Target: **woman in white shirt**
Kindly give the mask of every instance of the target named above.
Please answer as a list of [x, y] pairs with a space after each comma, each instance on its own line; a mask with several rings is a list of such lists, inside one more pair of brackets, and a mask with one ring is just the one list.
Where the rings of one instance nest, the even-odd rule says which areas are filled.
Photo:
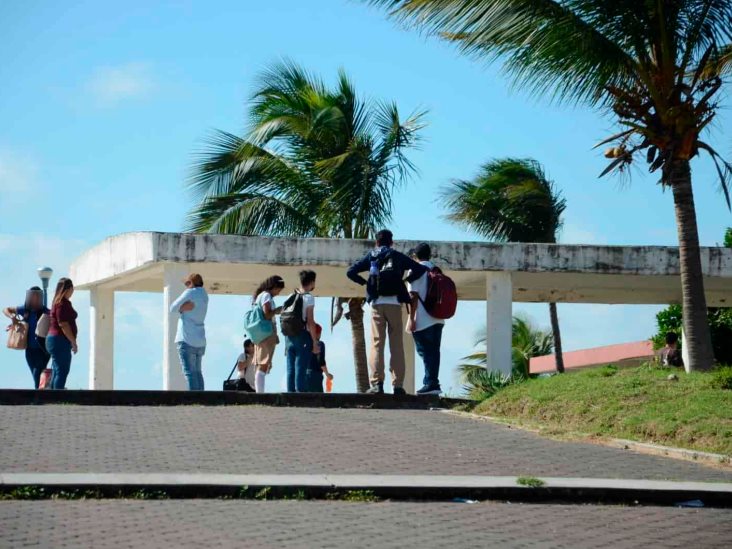
[[273, 325], [273, 331], [272, 335], [255, 345], [254, 355], [255, 373], [255, 388], [258, 393], [264, 392], [265, 380], [265, 376], [270, 372], [275, 349], [280, 340], [277, 335], [276, 324], [274, 318], [281, 310], [275, 306], [274, 297], [278, 296], [285, 287], [285, 283], [282, 277], [275, 275], [264, 280], [258, 287], [253, 296], [255, 306], [261, 307], [265, 318], [272, 321]]

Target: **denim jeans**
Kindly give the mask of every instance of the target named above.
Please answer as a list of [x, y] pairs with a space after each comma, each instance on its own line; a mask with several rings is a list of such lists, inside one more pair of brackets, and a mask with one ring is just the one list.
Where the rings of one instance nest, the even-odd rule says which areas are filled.
[[424, 369], [425, 373], [423, 381], [424, 386], [432, 388], [439, 388], [440, 349], [442, 333], [444, 326], [443, 324], [435, 324], [425, 329], [413, 333], [417, 353], [419, 354], [424, 363]]
[[25, 351], [26, 360], [34, 380], [35, 389], [38, 389], [41, 375], [43, 371], [47, 366], [51, 356], [41, 347], [36, 347], [34, 348], [27, 348]]
[[52, 360], [52, 367], [53, 371], [51, 381], [51, 389], [64, 389], [70, 369], [72, 354], [70, 341], [63, 335], [49, 335], [46, 340], [46, 346]]
[[285, 349], [287, 361], [287, 392], [308, 392], [309, 388], [308, 382], [307, 371], [311, 363], [313, 346], [312, 338], [308, 330], [304, 330], [296, 336], [285, 336]]
[[184, 342], [177, 342], [177, 348], [183, 373], [187, 380], [189, 390], [194, 391], [204, 391], [204, 382], [202, 374], [202, 359], [205, 352], [205, 346], [201, 347], [193, 347]]

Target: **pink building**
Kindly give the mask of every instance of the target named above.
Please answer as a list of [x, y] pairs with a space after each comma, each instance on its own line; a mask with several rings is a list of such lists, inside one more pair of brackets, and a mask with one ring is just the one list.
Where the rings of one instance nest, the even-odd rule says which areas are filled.
[[[653, 344], [647, 340], [635, 342], [611, 345], [568, 352], [563, 353], [565, 369], [568, 370], [598, 365], [617, 364], [635, 365], [654, 358]], [[553, 354], [530, 359], [530, 374], [551, 372], [556, 370], [555, 357]]]

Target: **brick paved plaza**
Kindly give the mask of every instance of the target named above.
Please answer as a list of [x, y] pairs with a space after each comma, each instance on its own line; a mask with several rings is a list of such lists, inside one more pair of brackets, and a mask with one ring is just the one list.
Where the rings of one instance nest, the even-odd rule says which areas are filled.
[[687, 548], [729, 547], [732, 516], [729, 510], [644, 507], [541, 505], [490, 503], [471, 504], [453, 503], [395, 503], [301, 502], [289, 501], [257, 502], [206, 500], [169, 501], [112, 501], [72, 501], [0, 502], [0, 547], [26, 548], [31, 547], [114, 549], [122, 547], [179, 547], [183, 548], [266, 547], [369, 547], [392, 548], [417, 547], [421, 549], [453, 547], [530, 547]]
[[[518, 475], [732, 482], [732, 470], [585, 443], [555, 441], [506, 426], [438, 411], [294, 408], [251, 406], [108, 407], [104, 406], [46, 405], [38, 406], [0, 406], [0, 473], [149, 473], [328, 474]], [[727, 547], [732, 529], [732, 511], [728, 509], [541, 504], [428, 502], [260, 501], [210, 499], [206, 500], [172, 500], [0, 501], [0, 547], [104, 548], [131, 547], [489, 547]]]
[[719, 481], [732, 481], [732, 469], [725, 470], [688, 462], [585, 443], [560, 442], [501, 425], [435, 411], [291, 408], [251, 406], [109, 407], [62, 405], [0, 406], [0, 460], [3, 472], [183, 472], [271, 474], [301, 473], [517, 475]]

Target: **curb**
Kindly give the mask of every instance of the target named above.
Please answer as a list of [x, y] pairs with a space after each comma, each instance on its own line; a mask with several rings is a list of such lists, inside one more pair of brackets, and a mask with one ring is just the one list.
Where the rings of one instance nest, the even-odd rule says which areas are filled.
[[[599, 437], [591, 435], [578, 433], [573, 434], [569, 433], [569, 440], [633, 451], [637, 453], [668, 457], [675, 459], [694, 462], [717, 467], [726, 470], [732, 467], [732, 456], [714, 453], [629, 440], [605, 437]], [[557, 438], [544, 435], [540, 429], [528, 427], [501, 417], [485, 416], [453, 409], [442, 409], [441, 412], [464, 418], [483, 421], [533, 433], [546, 438]]]
[[250, 393], [231, 391], [155, 391], [133, 390], [64, 390], [60, 391], [48, 390], [0, 389], [0, 405], [75, 404], [89, 406], [168, 406], [191, 405], [217, 406], [228, 405], [258, 405], [288, 407], [347, 408], [395, 409], [417, 409], [422, 410], [452, 407], [469, 402], [461, 399], [441, 398], [435, 395], [404, 395], [396, 396], [389, 394], [374, 395], [355, 393]]
[[[518, 484], [520, 477], [506, 476], [394, 475], [241, 475], [217, 474], [133, 474], [61, 473], [0, 473], [0, 493], [11, 494], [16, 489], [32, 487], [44, 490], [39, 499], [70, 490], [95, 490], [95, 497], [122, 497], [141, 491], [149, 491], [173, 498], [210, 498], [233, 497], [251, 499], [285, 498], [295, 495], [315, 499], [366, 491], [370, 496], [395, 500], [421, 500], [440, 501], [484, 499], [530, 502], [597, 503], [615, 503], [677, 505], [698, 500], [693, 506], [732, 507], [732, 483], [691, 482], [615, 479], [541, 477], [530, 486]], [[264, 498], [258, 497], [263, 489], [268, 489]]]

